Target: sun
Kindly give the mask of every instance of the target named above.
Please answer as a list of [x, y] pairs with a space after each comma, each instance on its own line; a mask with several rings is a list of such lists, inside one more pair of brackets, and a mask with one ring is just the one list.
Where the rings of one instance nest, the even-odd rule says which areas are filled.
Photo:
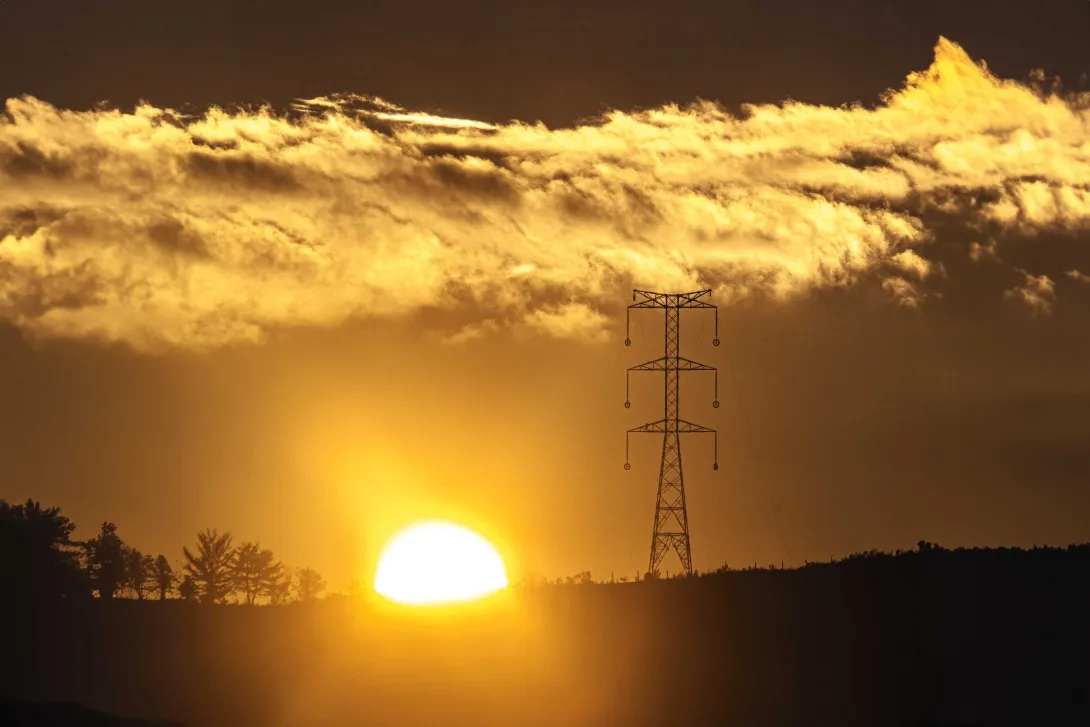
[[508, 582], [503, 561], [491, 543], [473, 531], [452, 523], [437, 521], [416, 523], [398, 533], [386, 545], [380, 557], [374, 584], [377, 593], [395, 602], [412, 605], [451, 603], [473, 600], [505, 588]]

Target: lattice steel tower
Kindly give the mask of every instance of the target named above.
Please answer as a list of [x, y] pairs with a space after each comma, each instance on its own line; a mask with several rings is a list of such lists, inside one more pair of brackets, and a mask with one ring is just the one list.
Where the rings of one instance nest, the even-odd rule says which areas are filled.
[[717, 307], [701, 299], [711, 294], [710, 290], [673, 294], [633, 290], [633, 301], [640, 295], [643, 299], [627, 307], [625, 346], [631, 346], [630, 323], [632, 309], [665, 309], [665, 356], [630, 368], [626, 372], [626, 408], [630, 407], [630, 373], [634, 371], [661, 371], [665, 373], [664, 418], [630, 429], [626, 434], [626, 460], [623, 468], [630, 471], [629, 452], [629, 434], [634, 433], [663, 433], [663, 443], [655, 516], [648, 572], [657, 576], [660, 564], [670, 547], [676, 551], [686, 574], [693, 572], [683, 475], [680, 434], [711, 433], [715, 438], [715, 457], [713, 469], [718, 470], [717, 451], [718, 451], [717, 431], [679, 418], [680, 398], [680, 372], [685, 371], [712, 371], [715, 377], [713, 407], [717, 408], [717, 369], [680, 356], [680, 311], [688, 307], [715, 310], [715, 337], [712, 345], [719, 346]]

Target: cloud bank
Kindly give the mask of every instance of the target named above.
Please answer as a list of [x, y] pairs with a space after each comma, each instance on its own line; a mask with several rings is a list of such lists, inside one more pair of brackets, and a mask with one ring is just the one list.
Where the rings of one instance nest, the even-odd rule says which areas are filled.
[[[754, 293], [783, 297], [874, 276], [893, 300], [915, 308], [943, 272], [927, 255], [935, 236], [926, 215], [949, 215], [970, 229], [1077, 232], [1090, 226], [1090, 103], [996, 78], [955, 44], [940, 38], [933, 63], [875, 106], [823, 107], [796, 103], [748, 107], [738, 116], [710, 103], [608, 114], [594, 123], [559, 129], [520, 123], [498, 125], [411, 112], [377, 99], [350, 96], [299, 101], [291, 111], [213, 109], [191, 118], [167, 109], [65, 111], [32, 98], [9, 99], [0, 122], [0, 318], [33, 336], [109, 340], [147, 352], [258, 341], [280, 327], [336, 325], [360, 317], [412, 314], [437, 306], [464, 305], [478, 316], [451, 340], [469, 341], [513, 325], [547, 335], [601, 340], [609, 327], [604, 314], [627, 286], [655, 289], [713, 288], [720, 304]], [[1055, 304], [1054, 282], [1028, 270], [1022, 286], [1008, 293], [1039, 313]], [[1000, 259], [1003, 251], [982, 238], [965, 256]]]

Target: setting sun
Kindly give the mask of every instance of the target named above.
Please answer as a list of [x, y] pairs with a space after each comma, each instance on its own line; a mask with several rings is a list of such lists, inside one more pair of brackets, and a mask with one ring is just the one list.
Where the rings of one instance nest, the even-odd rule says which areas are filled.
[[380, 557], [374, 585], [376, 592], [392, 601], [413, 605], [448, 603], [472, 600], [503, 589], [507, 586], [507, 577], [502, 559], [491, 543], [469, 529], [447, 522], [425, 522], [413, 525], [398, 533], [386, 546]]

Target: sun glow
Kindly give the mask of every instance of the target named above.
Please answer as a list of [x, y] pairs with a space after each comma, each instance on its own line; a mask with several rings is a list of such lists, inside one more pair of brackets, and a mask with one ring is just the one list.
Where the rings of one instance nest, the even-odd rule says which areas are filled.
[[412, 605], [449, 603], [473, 600], [505, 588], [508, 582], [503, 561], [493, 545], [471, 530], [447, 522], [422, 522], [404, 529], [391, 539], [380, 556], [374, 587], [377, 593], [395, 602]]

